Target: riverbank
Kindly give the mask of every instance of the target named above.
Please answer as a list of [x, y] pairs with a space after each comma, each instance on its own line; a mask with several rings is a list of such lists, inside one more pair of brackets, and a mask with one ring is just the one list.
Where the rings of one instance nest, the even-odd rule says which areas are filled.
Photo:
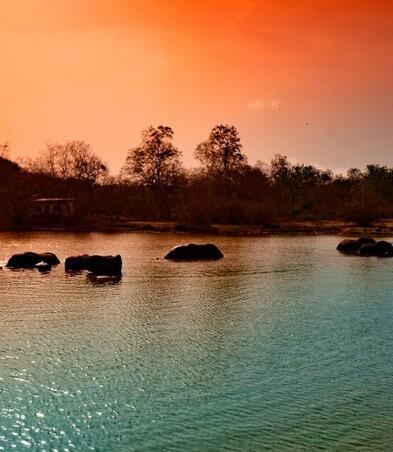
[[54, 225], [32, 225], [20, 227], [11, 227], [5, 224], [0, 227], [1, 231], [14, 231], [87, 232], [139, 232], [162, 233], [193, 233], [214, 235], [239, 236], [289, 235], [332, 235], [355, 236], [367, 235], [376, 236], [393, 236], [393, 219], [384, 219], [386, 220], [374, 222], [371, 226], [359, 226], [351, 222], [339, 220], [305, 221], [284, 221], [274, 226], [214, 224], [210, 226], [196, 227], [181, 225], [174, 222], [134, 221], [113, 221], [109, 222], [101, 221], [83, 225], [64, 226]]

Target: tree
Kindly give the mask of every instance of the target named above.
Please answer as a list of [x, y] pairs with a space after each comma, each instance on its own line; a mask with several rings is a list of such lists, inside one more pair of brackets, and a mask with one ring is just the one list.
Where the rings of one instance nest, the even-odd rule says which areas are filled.
[[202, 164], [206, 166], [208, 172], [214, 176], [220, 178], [223, 182], [225, 195], [228, 194], [229, 183], [235, 179], [239, 170], [246, 162], [246, 156], [241, 152], [242, 148], [238, 131], [234, 126], [224, 125], [217, 125], [212, 130], [207, 139], [196, 147], [195, 156]]
[[0, 157], [7, 159], [8, 159], [10, 148], [10, 147], [8, 142], [3, 142], [5, 143], [0, 144]]
[[74, 141], [68, 141], [63, 144], [57, 143], [49, 143], [46, 150], [36, 159], [27, 161], [26, 165], [30, 172], [45, 174], [54, 177], [65, 180], [74, 180], [92, 186], [107, 174], [107, 168], [103, 161], [91, 150], [91, 145], [83, 141], [76, 140]]
[[8, 178], [21, 170], [20, 166], [9, 158], [10, 151], [10, 147], [8, 142], [4, 142], [3, 144], [0, 144], [0, 185], [4, 184], [8, 179]]
[[351, 184], [355, 184], [360, 182], [363, 179], [364, 175], [360, 169], [356, 168], [349, 168], [347, 171], [347, 179]]
[[[101, 177], [105, 177], [108, 171], [106, 166], [98, 156], [92, 152], [90, 144], [83, 141], [72, 141], [65, 144], [65, 164], [66, 166], [70, 160], [72, 175], [71, 177], [79, 181], [87, 183], [89, 185], [95, 184]], [[69, 154], [70, 159], [66, 158]]]
[[384, 166], [376, 164], [368, 164], [364, 176], [364, 181], [371, 185], [377, 194], [391, 203], [393, 200], [392, 192], [393, 188], [393, 170]]
[[144, 187], [148, 187], [154, 195], [162, 213], [168, 216], [168, 198], [171, 192], [176, 188], [183, 173], [183, 169], [181, 159], [181, 152], [176, 148], [172, 142], [174, 134], [173, 130], [169, 127], [161, 125], [157, 127], [150, 126], [142, 132], [142, 142], [136, 147], [130, 149], [128, 153], [123, 171], [132, 181]]
[[286, 156], [276, 154], [274, 158], [271, 162], [271, 178], [277, 187], [288, 191], [290, 198], [290, 208], [292, 216], [295, 212], [297, 203], [300, 196], [308, 189], [314, 188], [319, 185], [325, 184], [331, 181], [332, 176], [330, 171], [321, 171], [311, 165], [297, 164], [291, 164]]

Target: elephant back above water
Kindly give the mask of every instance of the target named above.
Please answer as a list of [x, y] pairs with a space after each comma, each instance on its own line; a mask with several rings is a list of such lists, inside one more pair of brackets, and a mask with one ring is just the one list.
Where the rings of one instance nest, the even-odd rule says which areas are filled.
[[188, 244], [175, 247], [165, 256], [165, 259], [172, 260], [184, 261], [201, 260], [217, 260], [223, 258], [224, 256], [223, 254], [217, 246], [213, 244]]

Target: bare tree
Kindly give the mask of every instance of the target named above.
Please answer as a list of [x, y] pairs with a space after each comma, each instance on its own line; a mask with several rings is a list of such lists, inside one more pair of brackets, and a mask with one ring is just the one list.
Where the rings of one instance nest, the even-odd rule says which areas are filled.
[[68, 164], [68, 155], [70, 156], [72, 172], [72, 177], [77, 180], [87, 183], [91, 185], [97, 182], [99, 179], [107, 174], [107, 167], [97, 155], [91, 151], [91, 146], [83, 141], [74, 141], [66, 143], [66, 150], [65, 155], [66, 159], [65, 164]]
[[92, 185], [96, 183], [107, 174], [107, 168], [103, 162], [91, 149], [91, 145], [83, 141], [74, 140], [76, 141], [68, 141], [63, 144], [57, 143], [49, 143], [46, 149], [38, 158], [25, 161], [25, 165], [29, 171], [39, 173], [45, 174], [62, 179], [67, 180], [73, 179], [77, 181]]

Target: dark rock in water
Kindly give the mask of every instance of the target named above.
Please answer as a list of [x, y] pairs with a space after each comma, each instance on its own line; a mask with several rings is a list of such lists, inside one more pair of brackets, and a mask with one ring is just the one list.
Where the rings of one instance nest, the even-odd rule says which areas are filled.
[[377, 256], [384, 257], [392, 257], [393, 255], [393, 246], [391, 243], [384, 241], [378, 241], [376, 245], [376, 248]]
[[217, 246], [213, 244], [188, 244], [186, 245], [178, 246], [172, 249], [165, 257], [165, 259], [172, 260], [215, 260], [223, 258], [224, 256]]
[[393, 246], [391, 243], [384, 241], [380, 241], [376, 242], [374, 239], [367, 237], [362, 237], [356, 240], [351, 240], [347, 239], [342, 241], [337, 247], [337, 250], [347, 254], [352, 254], [362, 256], [392, 257], [393, 257]]
[[363, 256], [374, 256], [376, 251], [376, 244], [367, 243], [362, 245], [361, 246], [358, 251], [358, 255]]
[[98, 255], [94, 256], [90, 256], [88, 261], [87, 270], [91, 272], [96, 275], [120, 275], [122, 271], [122, 260], [120, 255], [112, 256], [101, 256]]
[[46, 252], [48, 253], [44, 253], [40, 254], [42, 261], [50, 265], [56, 265], [60, 264], [60, 261], [56, 255], [52, 253]]
[[350, 254], [358, 254], [360, 247], [366, 244], [376, 245], [376, 241], [374, 239], [367, 237], [362, 237], [358, 239], [346, 239], [340, 242], [337, 247], [337, 250], [343, 253]]
[[47, 272], [51, 271], [52, 266], [49, 264], [42, 262], [40, 263], [39, 263], [34, 267], [40, 272]]
[[6, 267], [13, 268], [34, 268], [34, 266], [38, 263], [42, 261], [42, 259], [35, 253], [28, 252], [26, 253], [13, 255], [8, 261], [6, 265]]
[[114, 256], [102, 256], [96, 255], [92, 256], [88, 255], [81, 255], [83, 256], [68, 257], [65, 262], [65, 267], [66, 271], [76, 271], [87, 270], [97, 275], [121, 275], [122, 269], [122, 260], [120, 255]]
[[89, 262], [90, 256], [88, 255], [84, 255], [80, 256], [68, 257], [65, 261], [65, 270], [68, 271], [76, 271], [87, 270], [88, 260]]
[[393, 246], [391, 243], [384, 241], [380, 241], [374, 244], [363, 244], [360, 248], [358, 252], [359, 256], [367, 256], [388, 257], [393, 257]]
[[38, 264], [42, 262], [46, 264], [52, 265], [56, 265], [60, 263], [60, 262], [56, 255], [52, 253], [40, 253], [42, 254], [31, 252], [25, 252], [27, 253], [13, 255], [9, 260], [6, 267], [11, 268], [34, 268]]
[[349, 253], [352, 252], [355, 254], [358, 249], [357, 240], [350, 239], [346, 239], [342, 241], [337, 245], [337, 251]]

